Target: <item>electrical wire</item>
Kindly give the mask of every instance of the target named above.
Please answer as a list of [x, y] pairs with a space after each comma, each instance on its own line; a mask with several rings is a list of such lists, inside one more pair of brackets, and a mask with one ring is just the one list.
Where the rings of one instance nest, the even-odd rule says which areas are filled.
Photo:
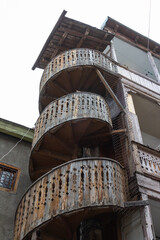
[[150, 30], [151, 16], [151, 0], [150, 0], [149, 9], [149, 16], [148, 29], [148, 39], [147, 48], [149, 52], [149, 48], [150, 38], [149, 40], [150, 34]]
[[32, 128], [28, 128], [28, 129], [22, 137], [10, 150], [4, 155], [0, 158], [0, 161], [3, 159], [16, 148], [19, 143], [21, 142], [31, 129]]

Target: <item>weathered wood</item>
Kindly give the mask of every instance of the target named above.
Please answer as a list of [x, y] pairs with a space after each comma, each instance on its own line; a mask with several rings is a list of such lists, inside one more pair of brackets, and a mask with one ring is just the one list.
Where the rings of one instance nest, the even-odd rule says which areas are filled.
[[43, 73], [40, 84], [40, 92], [41, 92], [45, 84], [52, 78], [63, 70], [78, 66], [97, 66], [102, 69], [106, 71], [113, 71], [113, 75], [116, 74], [116, 65], [104, 54], [96, 50], [89, 49], [85, 49], [81, 48], [83, 49], [75, 49], [67, 51], [59, 55], [52, 59], [48, 65], [46, 67]]
[[87, 37], [90, 31], [89, 29], [86, 29], [84, 36], [82, 37], [76, 47], [79, 48], [80, 48], [84, 41]]
[[113, 130], [111, 133], [112, 135], [117, 134], [126, 133], [127, 130], [125, 129], [120, 129], [116, 130]]
[[[77, 37], [78, 35], [78, 37], [82, 37], [86, 35], [83, 33], [78, 32], [71, 29], [66, 28], [62, 27], [58, 29], [63, 32], [67, 32], [67, 33]], [[98, 38], [99, 37], [96, 37], [89, 35], [89, 31], [88, 34], [87, 33], [86, 38], [93, 41], [94, 42], [96, 42], [106, 44], [106, 47], [109, 43], [110, 45], [110, 42], [106, 40]]]
[[154, 60], [151, 54], [152, 53], [148, 51], [147, 54], [152, 67], [157, 80], [158, 80], [159, 84], [160, 82], [160, 74], [158, 70]]
[[135, 142], [143, 143], [142, 134], [141, 136], [141, 131], [137, 115], [131, 112], [129, 112], [127, 118], [128, 116], [128, 120], [130, 125], [130, 136], [132, 141], [137, 141]]
[[133, 201], [127, 202], [124, 203], [124, 207], [128, 208], [133, 207], [140, 207], [144, 206], [149, 205], [149, 201], [147, 200], [141, 200], [137, 201]]
[[[136, 146], [136, 159], [139, 163], [141, 167], [141, 171], [139, 172], [143, 172], [144, 174], [156, 179], [160, 179], [160, 153], [158, 151], [150, 149], [150, 148], [140, 144], [132, 143], [133, 147]], [[139, 171], [138, 169], [136, 170]]]
[[105, 79], [101, 73], [97, 68], [96, 71], [99, 77], [106, 88], [107, 90], [110, 94], [113, 99], [121, 110], [125, 113], [125, 109], [124, 108], [120, 102], [117, 97], [114, 93]]
[[[44, 133], [59, 125], [60, 124], [67, 122], [66, 121], [78, 119], [92, 118], [102, 120], [107, 122], [112, 126], [109, 110], [109, 108], [105, 100], [100, 96], [96, 94], [85, 93], [81, 92], [77, 92], [77, 93], [67, 95], [55, 101], [48, 105], [38, 119], [36, 123], [32, 147], [33, 148], [34, 146]], [[90, 111], [87, 110], [90, 109]]]
[[127, 101], [128, 107], [128, 109], [131, 113], [136, 114], [134, 105], [133, 100], [133, 99], [132, 95], [128, 93]]
[[137, 182], [140, 188], [145, 190], [146, 189], [156, 193], [160, 194], [160, 182], [152, 179], [149, 177], [144, 176], [137, 173], [136, 175], [137, 177]]
[[[152, 219], [149, 205], [146, 206], [145, 205], [143, 209], [141, 209], [141, 219], [143, 227], [144, 235], [145, 240], [157, 239], [155, 237], [155, 235], [153, 231], [154, 228], [153, 227]], [[147, 201], [148, 201], [148, 196], [144, 194], [142, 194], [142, 200]]]
[[[109, 206], [115, 206], [117, 210], [124, 207], [124, 202], [126, 202], [126, 195], [124, 170], [119, 163], [113, 160], [105, 158], [91, 158], [78, 159], [74, 160], [55, 168], [36, 181], [28, 190], [23, 197], [17, 209], [15, 228], [15, 235], [14, 239], [17, 240], [24, 239], [25, 236], [40, 225], [48, 223], [58, 216], [70, 214], [81, 222], [81, 214], [80, 209], [84, 209], [90, 207], [96, 212], [99, 208], [96, 207], [102, 207], [107, 210]], [[54, 232], [54, 223], [52, 226]]]

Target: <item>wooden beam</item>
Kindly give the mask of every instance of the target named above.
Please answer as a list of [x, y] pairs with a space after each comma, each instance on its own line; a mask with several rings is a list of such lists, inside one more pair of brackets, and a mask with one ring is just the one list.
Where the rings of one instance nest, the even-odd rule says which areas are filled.
[[110, 133], [113, 135], [124, 133], [126, 133], [126, 129], [117, 129], [119, 130], [114, 130]]
[[[57, 46], [57, 49], [55, 49], [51, 57], [51, 59], [56, 56], [59, 50], [59, 48], [62, 44], [66, 38], [68, 34], [69, 33], [64, 32], [66, 33], [63, 33], [62, 37]], [[59, 47], [58, 48], [58, 46], [59, 46]]]
[[[36, 154], [44, 156], [45, 158], [45, 156], [51, 158], [58, 160], [58, 159], [64, 161], [62, 160], [66, 161], [69, 159], [67, 158], [71, 157], [71, 154], [69, 154], [67, 155], [60, 152], [58, 152], [52, 151], [54, 152], [47, 150], [42, 150], [42, 149], [36, 152], [38, 153]], [[65, 156], [70, 156], [68, 157]]]
[[149, 201], [147, 200], [141, 200], [137, 201], [134, 201], [124, 202], [124, 206], [125, 208], [134, 207], [139, 207], [149, 205]]
[[[108, 36], [108, 32], [106, 32], [103, 38], [103, 40], [106, 40], [107, 36]], [[97, 45], [96, 49], [99, 50], [102, 44], [103, 43], [99, 43], [99, 45]], [[109, 45], [110, 45], [110, 44], [109, 43]]]
[[[59, 30], [64, 32], [68, 32], [67, 33], [77, 37], [83, 37], [84, 35], [84, 33], [80, 33], [80, 32], [69, 29], [68, 28], [60, 27]], [[111, 43], [110, 42], [106, 40], [95, 37], [88, 35], [87, 34], [86, 38], [95, 42], [102, 43], [107, 45]]]
[[61, 139], [59, 138], [55, 135], [54, 136], [55, 140], [56, 138], [57, 144], [61, 144], [69, 153], [72, 153], [74, 149]]
[[61, 90], [64, 94], [68, 94], [69, 92], [63, 87], [58, 83], [55, 81], [53, 83], [54, 87], [55, 86]]
[[87, 28], [84, 34], [84, 35], [80, 40], [76, 47], [79, 48], [81, 47], [84, 41], [88, 35], [90, 31], [88, 28]]
[[96, 70], [97, 74], [105, 87], [115, 102], [121, 110], [125, 113], [126, 113], [125, 109], [124, 108], [114, 93], [105, 79], [101, 73], [97, 68]]

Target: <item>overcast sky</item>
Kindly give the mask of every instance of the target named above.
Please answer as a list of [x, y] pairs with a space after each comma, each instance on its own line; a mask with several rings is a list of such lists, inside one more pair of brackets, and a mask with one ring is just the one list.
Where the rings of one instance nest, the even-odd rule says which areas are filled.
[[[33, 71], [31, 69], [45, 42], [63, 10], [67, 11], [66, 16], [93, 26], [100, 28], [104, 21], [109, 16], [148, 37], [149, 13], [150, 0], [91, 0], [82, 0], [78, 1], [66, 0], [6, 0], [0, 0], [0, 65], [1, 69], [0, 74], [0, 118], [6, 119], [29, 127], [33, 127], [39, 115], [38, 110], [38, 99], [40, 78], [42, 74], [42, 70], [37, 69]], [[159, 29], [160, 17], [160, 0], [151, 0], [151, 11], [150, 34], [150, 38], [160, 43], [160, 33]]]

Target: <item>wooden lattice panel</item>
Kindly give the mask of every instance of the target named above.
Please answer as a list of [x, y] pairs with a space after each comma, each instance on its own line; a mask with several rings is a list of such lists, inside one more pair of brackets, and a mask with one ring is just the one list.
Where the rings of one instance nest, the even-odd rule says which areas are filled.
[[125, 182], [124, 171], [120, 164], [113, 160], [105, 158], [88, 158], [86, 159], [82, 159], [74, 160], [54, 169], [35, 182], [24, 195], [17, 209], [15, 227], [15, 240], [25, 239], [25, 236], [33, 230], [46, 222], [49, 222], [57, 216], [68, 214], [72, 214], [78, 219], [80, 209], [91, 207], [96, 211], [97, 207], [107, 208], [110, 206], [114, 206], [118, 208], [124, 207], [124, 202], [126, 201], [125, 188]]

